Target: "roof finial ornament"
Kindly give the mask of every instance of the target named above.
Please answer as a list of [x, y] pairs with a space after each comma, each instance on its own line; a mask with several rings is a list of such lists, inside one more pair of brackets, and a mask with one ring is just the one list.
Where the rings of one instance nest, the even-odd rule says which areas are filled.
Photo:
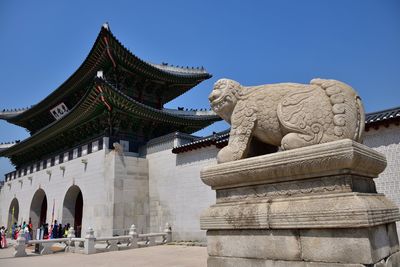
[[96, 73], [97, 78], [105, 79], [104, 78], [103, 72], [104, 71], [101, 70], [97, 71], [97, 75]]
[[110, 31], [109, 23], [108, 22], [104, 22], [106, 23], [103, 23], [102, 27], [107, 30]]

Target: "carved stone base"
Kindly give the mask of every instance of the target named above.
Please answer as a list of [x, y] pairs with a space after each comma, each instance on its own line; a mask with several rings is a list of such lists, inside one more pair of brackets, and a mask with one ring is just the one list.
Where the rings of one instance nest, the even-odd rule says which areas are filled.
[[373, 180], [386, 166], [385, 157], [369, 148], [349, 140], [340, 141], [226, 163], [206, 168], [202, 172], [202, 180], [217, 190], [217, 202], [203, 213], [200, 220], [202, 229], [207, 230], [208, 250], [209, 255], [208, 266], [305, 266], [375, 266], [389, 266], [379, 262], [398, 258], [399, 245], [395, 222], [400, 219], [399, 209], [382, 194], [377, 194]]

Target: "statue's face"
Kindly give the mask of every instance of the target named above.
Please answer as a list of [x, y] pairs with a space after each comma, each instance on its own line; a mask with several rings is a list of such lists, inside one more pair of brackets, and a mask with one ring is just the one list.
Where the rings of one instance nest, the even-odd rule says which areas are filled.
[[213, 110], [225, 120], [230, 122], [230, 118], [237, 101], [235, 94], [235, 90], [236, 91], [240, 88], [240, 84], [232, 80], [226, 79], [219, 79], [215, 84], [213, 90], [209, 96], [210, 104]]

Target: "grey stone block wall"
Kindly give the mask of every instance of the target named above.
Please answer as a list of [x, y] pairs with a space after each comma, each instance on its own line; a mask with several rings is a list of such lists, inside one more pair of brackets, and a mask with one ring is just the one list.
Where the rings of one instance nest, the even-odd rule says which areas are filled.
[[[388, 127], [382, 126], [376, 130], [377, 129], [370, 129], [364, 136], [364, 144], [384, 154], [387, 160], [387, 166], [384, 172], [380, 174], [378, 178], [375, 181], [378, 192], [383, 193], [391, 200], [400, 207], [400, 127], [392, 124]], [[397, 221], [397, 227], [398, 235], [400, 232], [400, 225]]]
[[[214, 147], [209, 147], [176, 155], [171, 152], [172, 146], [165, 150], [152, 150], [157, 152], [147, 154], [149, 169], [149, 189], [150, 211], [150, 231], [155, 232], [161, 232], [167, 222], [171, 224], [173, 228], [173, 240], [198, 241], [205, 241], [205, 231], [200, 230], [200, 213], [215, 201], [215, 193], [207, 186], [201, 182], [200, 175], [200, 171], [205, 165], [216, 164], [216, 155], [219, 150]], [[175, 144], [180, 140], [175, 140]]]
[[131, 156], [121, 155], [113, 151], [115, 159], [114, 164], [114, 191], [113, 234], [123, 235], [128, 233], [126, 231], [133, 224], [135, 224], [138, 233], [147, 233], [149, 229], [149, 224], [150, 220], [149, 215], [149, 195], [148, 172], [148, 163], [146, 159]]

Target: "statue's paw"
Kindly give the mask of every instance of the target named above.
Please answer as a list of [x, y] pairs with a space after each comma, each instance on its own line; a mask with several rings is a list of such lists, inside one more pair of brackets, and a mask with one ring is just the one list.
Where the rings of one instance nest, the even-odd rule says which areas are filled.
[[233, 151], [231, 149], [229, 146], [225, 146], [227, 147], [222, 148], [219, 152], [217, 156], [217, 162], [220, 163], [228, 162], [233, 161], [235, 160]]
[[282, 138], [281, 145], [282, 150], [287, 150], [299, 148], [308, 146], [313, 145], [317, 143], [316, 138], [312, 135], [301, 134], [295, 133], [290, 133], [286, 135]]

